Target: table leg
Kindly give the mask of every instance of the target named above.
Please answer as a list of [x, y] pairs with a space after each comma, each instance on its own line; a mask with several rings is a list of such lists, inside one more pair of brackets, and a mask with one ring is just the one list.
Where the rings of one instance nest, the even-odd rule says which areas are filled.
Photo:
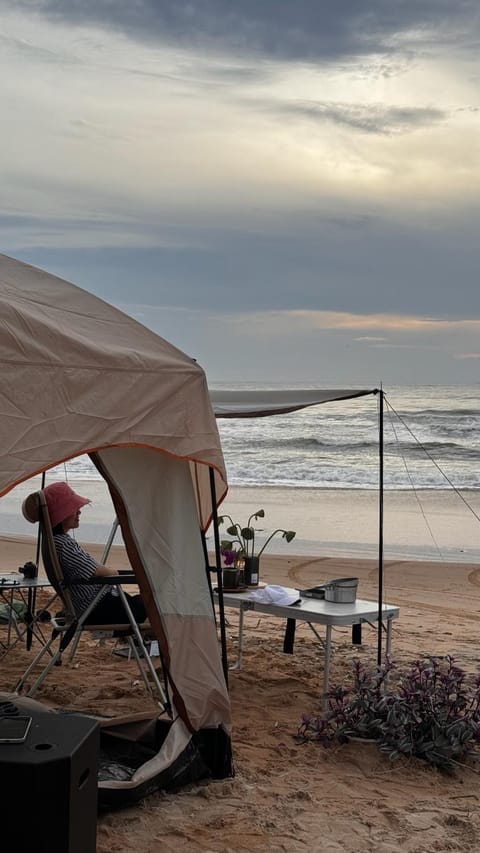
[[387, 621], [387, 625], [386, 648], [386, 656], [390, 656], [391, 645], [392, 633], [392, 619], [388, 617]]
[[244, 608], [245, 607], [241, 606], [239, 612], [239, 623], [238, 646], [237, 658], [235, 663], [230, 666], [230, 670], [238, 670], [241, 668], [243, 647], [244, 618]]
[[286, 626], [284, 639], [283, 652], [289, 654], [293, 654], [295, 634], [296, 620], [294, 619], [288, 618], [286, 622]]
[[323, 707], [324, 713], [327, 709], [327, 698], [329, 683], [329, 677], [331, 653], [331, 648], [332, 626], [327, 624], [326, 629], [326, 637], [324, 659], [324, 668], [323, 691]]
[[36, 590], [30, 586], [28, 590], [27, 607], [27, 612], [25, 618], [27, 628], [26, 633], [26, 648], [29, 652], [31, 649], [33, 637], [33, 631], [34, 615], [36, 599]]
[[357, 645], [362, 645], [362, 627], [361, 623], [357, 623], [352, 625], [352, 644]]
[[[13, 608], [13, 589], [10, 589], [10, 595], [8, 605], [10, 609], [7, 633], [7, 648], [10, 648], [11, 642], [12, 620], [16, 620], [16, 614]], [[13, 623], [16, 624], [16, 622]]]

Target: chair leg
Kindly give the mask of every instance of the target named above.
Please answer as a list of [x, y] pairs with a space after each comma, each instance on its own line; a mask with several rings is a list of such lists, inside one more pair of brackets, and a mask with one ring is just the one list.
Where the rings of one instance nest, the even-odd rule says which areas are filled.
[[[143, 649], [145, 663], [150, 672], [154, 684], [162, 703], [164, 710], [169, 712], [170, 704], [151, 659], [149, 654], [147, 653], [139, 627], [133, 616], [132, 612], [122, 586], [119, 586], [118, 589], [125, 611], [133, 631], [134, 636], [137, 640], [139, 649]], [[139, 657], [137, 653], [137, 665], [141, 666]], [[132, 648], [135, 654], [136, 649], [133, 644]]]
[[61, 660], [61, 651], [59, 648], [56, 653], [52, 656], [47, 665], [27, 692], [27, 697], [32, 697], [36, 692], [43, 682], [52, 668], [57, 662]]
[[[135, 658], [137, 665], [139, 671], [144, 683], [147, 690], [152, 696], [153, 693], [152, 688], [149, 682], [145, 671], [140, 658], [137, 647], [135, 644], [135, 638], [132, 636], [128, 636], [127, 640], [131, 655]], [[143, 647], [144, 654], [146, 657], [147, 652], [145, 647]]]
[[161, 683], [154, 665], [151, 658], [146, 649], [145, 650], [145, 661], [150, 673], [155, 689], [161, 700], [164, 710], [170, 713], [171, 711], [171, 706], [165, 691]]
[[[136, 661], [138, 668], [147, 690], [153, 697], [156, 691], [161, 700], [164, 710], [170, 713], [171, 709], [170, 703], [153, 664], [142, 637], [139, 631], [139, 637], [130, 636], [127, 638], [129, 647]], [[145, 666], [150, 674], [153, 684], [149, 681]], [[139, 654], [139, 648], [143, 655], [143, 662]], [[137, 639], [138, 647], [135, 642]]]
[[73, 660], [77, 650], [80, 640], [81, 634], [81, 630], [79, 630], [76, 634], [72, 641], [72, 646], [71, 651], [68, 657], [69, 664], [70, 662], [71, 664]]
[[[13, 692], [18, 693], [22, 692], [24, 686], [30, 674], [38, 664], [46, 653], [49, 652], [52, 645], [56, 639], [60, 638], [54, 631], [50, 639], [37, 654], [13, 689]], [[42, 671], [40, 683], [52, 666], [60, 658], [60, 648], [53, 654], [46, 668]], [[27, 695], [33, 695], [30, 690]], [[35, 689], [39, 688], [36, 681], [35, 683], [37, 686]]]

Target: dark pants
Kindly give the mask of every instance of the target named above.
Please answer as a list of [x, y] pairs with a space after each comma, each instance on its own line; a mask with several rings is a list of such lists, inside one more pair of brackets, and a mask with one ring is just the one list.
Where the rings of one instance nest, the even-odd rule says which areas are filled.
[[[109, 592], [103, 597], [90, 614], [86, 620], [86, 624], [125, 624], [129, 622], [121, 599], [118, 595], [113, 595]], [[130, 608], [136, 622], [141, 623], [146, 620], [146, 609], [140, 594], [132, 595], [125, 593]]]

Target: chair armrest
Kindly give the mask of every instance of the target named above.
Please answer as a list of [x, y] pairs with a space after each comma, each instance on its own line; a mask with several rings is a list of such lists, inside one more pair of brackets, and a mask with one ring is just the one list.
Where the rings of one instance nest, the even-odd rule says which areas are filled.
[[132, 572], [115, 575], [99, 576], [95, 577], [87, 582], [93, 584], [108, 585], [115, 585], [129, 583], [136, 583], [137, 581], [136, 577], [133, 572]]
[[136, 577], [133, 572], [129, 572], [116, 575], [94, 576], [88, 579], [73, 580], [63, 585], [66, 589], [74, 586], [85, 585], [115, 585], [127, 583], [136, 583], [137, 581]]

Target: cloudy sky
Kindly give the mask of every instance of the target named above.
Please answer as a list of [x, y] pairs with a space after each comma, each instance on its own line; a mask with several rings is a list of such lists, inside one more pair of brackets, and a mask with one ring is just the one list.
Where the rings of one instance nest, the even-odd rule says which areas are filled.
[[121, 308], [199, 360], [211, 382], [246, 380], [346, 384], [480, 382], [480, 7], [477, 0], [233, 0], [21, 0], [0, 2], [0, 55], [2, 132], [0, 138], [0, 250], [68, 279]]

